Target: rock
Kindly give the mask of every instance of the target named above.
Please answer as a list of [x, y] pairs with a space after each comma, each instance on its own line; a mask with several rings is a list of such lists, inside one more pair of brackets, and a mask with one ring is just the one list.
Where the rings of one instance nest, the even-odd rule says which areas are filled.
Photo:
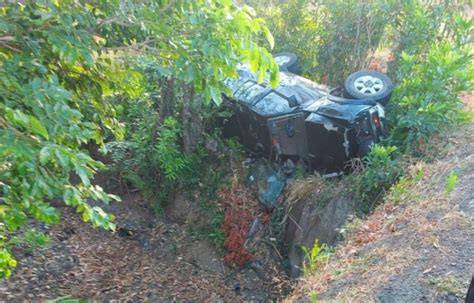
[[287, 223], [285, 231], [284, 240], [289, 246], [289, 251], [288, 255], [291, 267], [291, 276], [296, 277], [302, 274], [301, 270], [303, 261], [305, 256], [301, 248], [303, 246], [310, 248], [313, 246], [315, 239], [318, 239], [320, 244], [334, 245], [340, 236], [339, 228], [346, 223], [348, 217], [355, 212], [355, 202], [353, 198], [339, 193], [338, 195], [326, 202], [318, 201], [318, 196], [313, 194], [308, 198], [300, 200], [292, 209], [290, 213], [291, 218]]

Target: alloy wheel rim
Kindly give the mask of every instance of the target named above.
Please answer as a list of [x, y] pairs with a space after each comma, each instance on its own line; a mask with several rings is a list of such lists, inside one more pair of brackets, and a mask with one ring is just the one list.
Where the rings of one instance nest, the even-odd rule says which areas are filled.
[[368, 75], [364, 76], [362, 76], [358, 78], [354, 81], [354, 86], [357, 91], [365, 95], [373, 95], [378, 93], [383, 90], [384, 86], [383, 82], [380, 78]]
[[288, 63], [291, 59], [290, 57], [286, 56], [278, 56], [274, 57], [274, 59], [279, 66], [283, 66], [283, 65]]

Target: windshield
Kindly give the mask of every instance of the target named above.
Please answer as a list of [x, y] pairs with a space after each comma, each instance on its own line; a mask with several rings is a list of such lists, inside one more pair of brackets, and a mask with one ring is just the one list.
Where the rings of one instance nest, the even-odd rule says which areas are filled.
[[235, 94], [236, 98], [244, 102], [249, 103], [258, 95], [262, 93], [266, 89], [262, 86], [257, 84], [252, 81], [247, 81], [249, 82], [244, 83], [240, 89], [239, 88]]
[[291, 112], [291, 109], [289, 105], [287, 100], [279, 95], [273, 92], [271, 92], [255, 104], [255, 108], [260, 114], [265, 116], [269, 116]]

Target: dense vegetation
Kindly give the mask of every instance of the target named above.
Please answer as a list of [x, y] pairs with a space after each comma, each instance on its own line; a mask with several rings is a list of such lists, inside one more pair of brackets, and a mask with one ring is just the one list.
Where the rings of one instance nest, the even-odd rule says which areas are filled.
[[[31, 217], [47, 224], [59, 222], [59, 211], [49, 203], [60, 200], [82, 213], [84, 220], [102, 228], [113, 229], [112, 217], [96, 206], [90, 206], [88, 199], [99, 200], [106, 203], [119, 198], [104, 192], [99, 186], [91, 184], [94, 172], [105, 167], [102, 163], [91, 158], [85, 147], [92, 144], [103, 148], [105, 140], [122, 139], [132, 126], [121, 124], [116, 118], [117, 110], [129, 106], [137, 108], [147, 102], [154, 102], [153, 107], [160, 108], [160, 114], [155, 116], [148, 113], [150, 132], [141, 134], [151, 137], [146, 143], [166, 176], [172, 180], [176, 178], [176, 171], [187, 163], [174, 148], [176, 136], [176, 122], [167, 117], [177, 116], [181, 121], [183, 153], [189, 153], [196, 145], [195, 131], [201, 131], [193, 123], [192, 118], [200, 119], [203, 107], [209, 105], [212, 99], [218, 105], [224, 86], [222, 79], [235, 74], [234, 67], [239, 62], [248, 61], [255, 70], [261, 72], [270, 69], [272, 81], [277, 81], [276, 67], [267, 50], [256, 43], [261, 35], [273, 45], [273, 40], [262, 20], [254, 17], [254, 12], [248, 7], [236, 7], [229, 1], [130, 1], [26, 1], [0, 5], [0, 186], [0, 277], [8, 277], [16, 263], [9, 252], [15, 243], [15, 232]], [[161, 98], [153, 99], [142, 86], [143, 74], [135, 66], [138, 57], [159, 67]], [[157, 133], [163, 125], [163, 140], [156, 146]]]
[[59, 221], [59, 211], [50, 204], [58, 202], [73, 207], [95, 226], [113, 229], [112, 217], [96, 206], [91, 206], [90, 200], [108, 202], [119, 199], [91, 182], [96, 172], [107, 167], [89, 154], [96, 149], [108, 150], [113, 162], [108, 166], [125, 185], [139, 189], [159, 211], [173, 190], [205, 181], [213, 184], [211, 196], [215, 196], [215, 182], [209, 178], [209, 162], [216, 159], [203, 148], [208, 142], [226, 146], [231, 153], [238, 148], [234, 141], [222, 142], [215, 120], [227, 114], [218, 110], [222, 92], [227, 92], [222, 80], [234, 76], [237, 63], [247, 61], [262, 78], [268, 69], [272, 84], [278, 81], [277, 69], [267, 49], [295, 52], [300, 56], [303, 74], [312, 79], [337, 85], [351, 72], [368, 66], [377, 52], [388, 48], [393, 59], [388, 71], [398, 82], [388, 109], [391, 136], [384, 144], [373, 149], [364, 165], [366, 169], [354, 177], [356, 194], [369, 205], [403, 175], [402, 155], [423, 156], [433, 136], [466, 118], [458, 97], [460, 92], [472, 90], [474, 74], [469, 36], [474, 26], [474, 21], [463, 19], [459, 12], [462, 6], [449, 3], [427, 4], [420, 1], [333, 0], [247, 1], [256, 9], [221, 0], [170, 1], [162, 0], [130, 1], [90, 1], [86, 3], [72, 1], [31, 1], [0, 6], [0, 277], [8, 277], [16, 263], [10, 252], [21, 237], [44, 243], [42, 236], [17, 232], [30, 217], [50, 225]]

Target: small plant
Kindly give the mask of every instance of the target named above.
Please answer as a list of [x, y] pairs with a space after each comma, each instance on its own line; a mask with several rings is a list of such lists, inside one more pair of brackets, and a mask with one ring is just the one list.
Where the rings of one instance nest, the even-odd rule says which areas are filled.
[[316, 303], [318, 298], [318, 294], [316, 290], [312, 289], [314, 290], [311, 290], [309, 294], [310, 302], [312, 303]]
[[407, 192], [408, 187], [411, 183], [411, 179], [405, 176], [399, 179], [397, 183], [393, 185], [390, 189], [391, 196], [393, 200], [394, 203], [396, 204], [400, 203]]
[[310, 249], [304, 246], [301, 247], [305, 255], [305, 261], [303, 264], [303, 270], [305, 275], [310, 275], [315, 273], [318, 267], [322, 261], [326, 260], [329, 256], [329, 250], [326, 244], [319, 246], [318, 239], [316, 239], [312, 248]]
[[360, 228], [363, 224], [363, 220], [360, 218], [352, 215], [340, 229], [340, 232], [344, 239], [347, 239], [349, 235], [355, 232], [360, 229]]
[[452, 192], [452, 191], [454, 188], [458, 179], [458, 178], [457, 174], [453, 171], [451, 171], [448, 176], [447, 179], [445, 188], [445, 192], [448, 193]]
[[429, 281], [430, 284], [435, 287], [438, 291], [454, 295], [455, 296], [461, 298], [465, 295], [465, 290], [467, 287], [467, 285], [464, 285], [460, 280], [453, 276], [450, 275], [448, 276], [432, 278]]
[[10, 253], [5, 249], [0, 249], [0, 278], [9, 278], [11, 275], [11, 269], [15, 267], [16, 267], [17, 263], [15, 259], [13, 259]]
[[41, 232], [39, 232], [34, 229], [28, 229], [19, 240], [26, 246], [28, 251], [32, 252], [40, 248], [44, 248], [48, 245], [50, 240], [49, 236]]
[[220, 247], [223, 246], [225, 239], [225, 234], [223, 229], [222, 228], [222, 224], [224, 219], [224, 215], [222, 211], [217, 207], [214, 207], [211, 209], [212, 217], [209, 227], [209, 230], [207, 234], [208, 238], [216, 245]]
[[424, 175], [425, 162], [422, 161], [419, 165], [417, 169], [416, 175], [415, 176], [414, 181], [417, 182], [421, 181]]
[[248, 231], [253, 218], [253, 216], [249, 209], [245, 207], [245, 201], [252, 199], [248, 191], [234, 182], [230, 187], [221, 191], [219, 195], [224, 204], [225, 210], [223, 225], [223, 229], [226, 237], [224, 243], [227, 253], [224, 257], [224, 261], [228, 264], [237, 267], [241, 267], [250, 262], [255, 258], [249, 250], [245, 246]]
[[388, 146], [374, 145], [365, 159], [365, 167], [361, 174], [354, 176], [357, 197], [362, 202], [360, 206], [363, 213], [369, 212], [381, 198], [383, 193], [391, 187], [394, 182], [396, 182], [403, 172], [402, 166], [399, 158], [394, 154], [398, 149], [394, 146]]
[[233, 155], [238, 156], [242, 154], [243, 148], [241, 144], [234, 138], [227, 138], [229, 139], [225, 139], [224, 142], [225, 146], [227, 147], [230, 154]]
[[165, 118], [165, 120], [159, 136], [159, 141], [156, 147], [155, 156], [167, 179], [171, 181], [175, 181], [179, 175], [183, 172], [185, 167], [189, 164], [189, 160], [181, 151], [178, 145], [178, 139], [180, 130], [177, 120], [171, 117]]
[[224, 231], [220, 228], [216, 228], [214, 229], [208, 233], [208, 237], [211, 241], [211, 242], [215, 244], [215, 245], [222, 246], [225, 240], [225, 235]]

